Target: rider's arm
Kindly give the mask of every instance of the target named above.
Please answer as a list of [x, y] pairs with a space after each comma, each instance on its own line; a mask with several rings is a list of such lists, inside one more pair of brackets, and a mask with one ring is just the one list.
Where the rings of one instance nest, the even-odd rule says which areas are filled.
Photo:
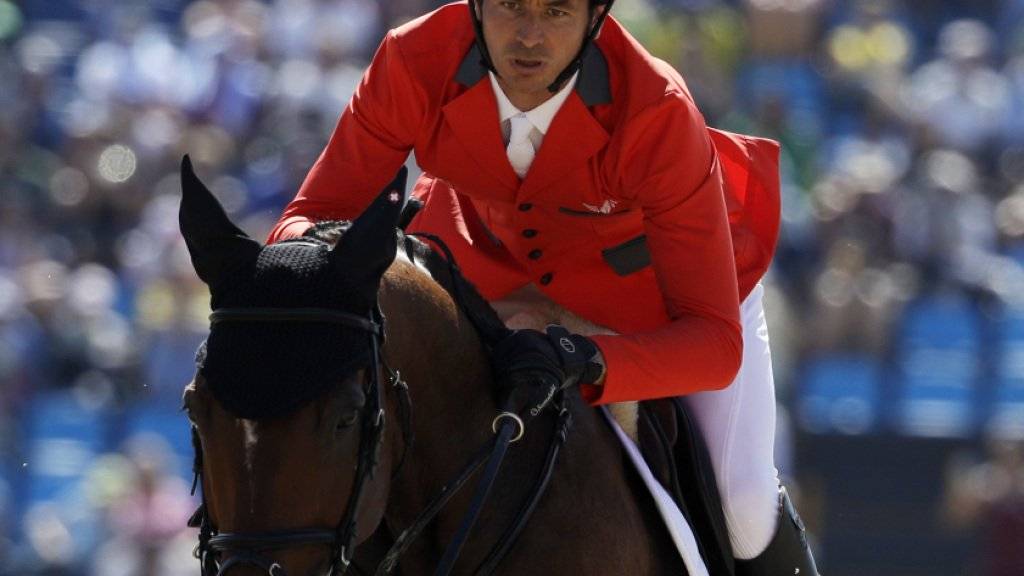
[[301, 235], [313, 221], [329, 219], [350, 219], [361, 213], [377, 193], [393, 178], [396, 171], [406, 160], [426, 112], [426, 96], [421, 86], [414, 80], [405, 63], [398, 38], [393, 31], [385, 39], [343, 113], [327, 146], [308, 174], [296, 197], [285, 209], [283, 215], [269, 235], [268, 242]]
[[721, 389], [729, 385], [738, 370], [742, 352], [737, 281], [719, 162], [701, 115], [685, 93], [670, 94], [629, 121], [624, 139], [631, 145], [621, 157], [622, 186], [629, 196], [635, 195], [643, 210], [645, 231], [652, 264], [671, 323], [653, 332], [616, 336], [594, 336], [607, 368], [602, 385], [583, 388], [588, 400], [599, 403], [679, 395], [705, 390]]

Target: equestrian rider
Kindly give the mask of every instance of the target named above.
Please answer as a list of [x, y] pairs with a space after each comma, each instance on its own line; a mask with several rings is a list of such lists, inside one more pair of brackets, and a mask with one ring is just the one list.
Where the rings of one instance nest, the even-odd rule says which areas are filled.
[[775, 419], [774, 389], [760, 281], [773, 255], [779, 221], [778, 147], [775, 142], [708, 129], [680, 74], [652, 56], [608, 13], [614, 0], [472, 0], [450, 4], [389, 32], [345, 110], [327, 146], [271, 234], [270, 241], [299, 236], [316, 220], [353, 218], [360, 213], [413, 151], [423, 173], [412, 191], [424, 204], [407, 229], [437, 234], [448, 244], [465, 274], [488, 300], [498, 301], [524, 289], [536, 292], [592, 323], [614, 330], [616, 334], [585, 337], [554, 325], [545, 333], [520, 329], [495, 349], [498, 375], [547, 374], [563, 385], [578, 384], [585, 400], [595, 404], [685, 395], [711, 453], [739, 575], [817, 574], [800, 522], [777, 478], [772, 455]]

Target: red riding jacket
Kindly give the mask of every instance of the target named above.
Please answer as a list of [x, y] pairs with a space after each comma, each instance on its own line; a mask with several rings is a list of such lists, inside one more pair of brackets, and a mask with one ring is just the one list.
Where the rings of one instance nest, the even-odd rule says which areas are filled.
[[531, 282], [552, 300], [585, 319], [623, 334], [594, 337], [608, 366], [605, 384], [583, 391], [595, 403], [663, 397], [726, 387], [739, 369], [742, 347], [738, 305], [766, 271], [774, 250], [779, 221], [778, 148], [772, 141], [708, 130], [679, 73], [646, 52], [612, 17], [608, 19], [596, 44], [585, 57], [576, 88], [555, 117], [525, 179], [518, 179], [507, 159], [499, 123], [497, 101], [480, 61], [466, 2], [448, 5], [390, 32], [341, 117], [332, 138], [270, 236], [270, 242], [300, 234], [315, 220], [353, 218], [361, 212], [413, 151], [424, 173], [412, 192], [426, 202], [409, 230], [433, 232], [447, 241], [463, 271], [487, 299], [498, 299]]

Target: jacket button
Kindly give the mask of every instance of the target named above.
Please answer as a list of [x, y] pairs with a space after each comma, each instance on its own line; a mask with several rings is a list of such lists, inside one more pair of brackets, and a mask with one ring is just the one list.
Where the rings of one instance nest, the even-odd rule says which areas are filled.
[[529, 239], [532, 238], [536, 237], [538, 235], [538, 231], [533, 229], [527, 229], [522, 231], [522, 236]]
[[550, 273], [545, 273], [540, 279], [540, 284], [545, 286], [550, 284], [553, 278], [553, 274], [549, 272]]
[[533, 206], [531, 203], [523, 203], [518, 206], [519, 211], [525, 212], [531, 210]]
[[528, 254], [528, 258], [533, 259], [531, 260], [536, 260], [540, 259], [543, 253], [540, 249], [536, 249], [534, 250], [533, 250]]

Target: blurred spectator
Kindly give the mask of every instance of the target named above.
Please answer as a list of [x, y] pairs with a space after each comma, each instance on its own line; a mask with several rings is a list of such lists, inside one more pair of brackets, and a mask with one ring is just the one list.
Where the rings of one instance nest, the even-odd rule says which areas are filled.
[[168, 576], [193, 573], [199, 568], [191, 558], [187, 542], [194, 545], [192, 532], [184, 527], [194, 508], [188, 487], [183, 480], [172, 473], [171, 453], [161, 438], [149, 436], [139, 436], [129, 440], [122, 455], [110, 455], [103, 460], [93, 476], [94, 492], [105, 505], [109, 538], [97, 552], [91, 573], [100, 576]]
[[948, 146], [964, 152], [977, 154], [990, 152], [999, 135], [1010, 104], [1010, 90], [1007, 80], [993, 66], [995, 40], [993, 32], [985, 23], [975, 20], [958, 20], [944, 26], [939, 37], [938, 58], [924, 65], [908, 78], [906, 86], [906, 105], [911, 119], [921, 124], [926, 131], [926, 138], [941, 146]]
[[919, 161], [910, 186], [893, 199], [894, 252], [897, 256], [918, 265], [931, 282], [954, 283], [984, 292], [1000, 291], [997, 270], [1006, 265], [998, 254], [998, 228], [994, 226], [995, 208], [986, 191], [992, 190], [975, 161], [960, 152], [938, 149], [926, 152]]
[[817, 40], [822, 13], [827, 3], [823, 0], [743, 0], [743, 4], [749, 25], [749, 40], [752, 52], [758, 58], [788, 57], [795, 58], [804, 58], [813, 51], [813, 43]]
[[882, 119], [885, 126], [893, 126], [895, 118], [901, 111], [900, 90], [917, 49], [916, 40], [907, 24], [901, 0], [858, 0], [850, 4], [849, 12], [826, 34], [824, 47], [827, 51], [828, 65], [825, 76], [831, 81], [832, 115], [831, 127], [842, 133], [863, 120], [872, 124], [867, 128], [877, 134]]
[[811, 355], [832, 351], [863, 352], [879, 357], [886, 355], [891, 324], [906, 298], [906, 292], [900, 284], [899, 270], [886, 270], [870, 267], [865, 249], [853, 239], [835, 243], [827, 258], [825, 267], [815, 281], [812, 306], [805, 352]]
[[1016, 440], [991, 439], [988, 443], [984, 460], [979, 463], [970, 463], [961, 455], [951, 460], [947, 473], [947, 487], [945, 517], [950, 526], [957, 529], [977, 527], [979, 540], [974, 569], [970, 572], [982, 576], [1017, 576], [1024, 573], [1024, 519], [1024, 442]]

